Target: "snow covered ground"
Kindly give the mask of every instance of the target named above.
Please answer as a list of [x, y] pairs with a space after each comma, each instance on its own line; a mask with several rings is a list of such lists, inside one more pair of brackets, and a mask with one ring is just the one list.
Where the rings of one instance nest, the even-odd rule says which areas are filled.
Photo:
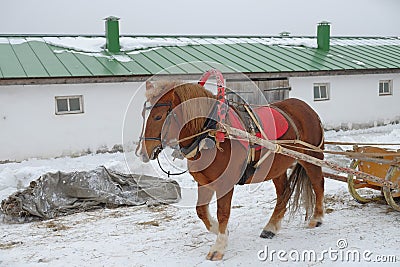
[[[183, 190], [183, 198], [181, 202], [169, 206], [147, 207], [143, 206], [113, 209], [105, 209], [77, 214], [46, 221], [21, 224], [7, 224], [0, 221], [0, 266], [263, 266], [271, 265], [290, 266], [296, 264], [303, 266], [339, 265], [346, 262], [355, 265], [397, 266], [400, 261], [399, 243], [400, 239], [399, 223], [400, 213], [394, 211], [385, 204], [370, 204], [362, 205], [355, 202], [349, 194], [345, 183], [326, 179], [325, 220], [321, 227], [314, 229], [308, 229], [300, 214], [289, 220], [285, 218], [280, 233], [272, 240], [259, 238], [259, 234], [272, 212], [275, 202], [275, 190], [271, 181], [256, 185], [236, 186], [229, 228], [230, 232], [228, 247], [223, 262], [210, 262], [204, 259], [216, 236], [207, 232], [201, 221], [197, 217], [194, 207], [196, 196], [196, 184], [188, 173], [176, 178]], [[91, 155], [75, 158], [62, 158], [43, 160], [33, 159], [18, 163], [0, 164], [0, 199], [4, 199], [16, 190], [24, 187], [45, 172], [59, 170], [64, 171], [89, 170], [101, 165], [122, 172], [133, 172], [165, 177], [154, 163], [150, 164], [141, 163], [132, 153], [124, 153]], [[400, 142], [400, 125], [390, 125], [371, 129], [340, 132], [330, 131], [326, 133], [326, 140], [358, 142]], [[348, 166], [349, 160], [336, 157], [328, 158]], [[397, 263], [388, 263], [391, 255], [397, 256]], [[178, 167], [183, 167], [185, 162], [178, 162]], [[211, 209], [215, 212], [215, 202]], [[339, 149], [333, 147], [327, 149]]]

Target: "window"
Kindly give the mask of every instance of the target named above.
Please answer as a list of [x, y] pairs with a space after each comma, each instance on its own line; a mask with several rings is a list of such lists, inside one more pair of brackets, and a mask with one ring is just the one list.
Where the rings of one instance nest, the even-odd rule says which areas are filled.
[[83, 113], [83, 105], [82, 96], [57, 96], [59, 97], [55, 97], [56, 105], [56, 113], [57, 115], [68, 114], [72, 114]]
[[330, 100], [329, 99], [329, 83], [318, 83], [314, 84], [314, 101]]
[[392, 95], [392, 81], [390, 80], [383, 80], [379, 81], [379, 94], [380, 96], [385, 95]]

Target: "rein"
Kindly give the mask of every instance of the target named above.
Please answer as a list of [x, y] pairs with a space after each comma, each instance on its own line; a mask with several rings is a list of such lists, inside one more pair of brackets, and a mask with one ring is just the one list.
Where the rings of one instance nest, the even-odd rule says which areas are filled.
[[168, 179], [170, 176], [174, 176], [181, 175], [187, 172], [189, 170], [187, 169], [184, 171], [176, 173], [171, 173], [170, 171], [166, 171], [162, 166], [160, 162], [158, 155], [157, 157], [157, 161], [160, 168], [166, 175], [167, 173]]

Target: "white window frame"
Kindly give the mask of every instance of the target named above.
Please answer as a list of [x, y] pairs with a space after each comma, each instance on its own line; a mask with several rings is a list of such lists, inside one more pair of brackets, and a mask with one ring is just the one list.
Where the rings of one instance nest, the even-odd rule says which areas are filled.
[[[314, 101], [326, 101], [330, 99], [330, 83], [314, 83], [313, 86], [313, 97]], [[326, 97], [324, 98], [321, 97], [321, 86], [325, 86], [326, 90]], [[314, 89], [315, 87], [319, 87], [319, 93], [320, 97], [318, 98], [315, 97]]]
[[[72, 95], [70, 96], [56, 96], [55, 99], [55, 114], [58, 115], [75, 114], [79, 114], [84, 113], [83, 106], [83, 96], [81, 95]], [[74, 99], [77, 98], [79, 99], [80, 109], [71, 111], [70, 108], [70, 99]], [[67, 100], [67, 111], [59, 111], [58, 108], [57, 100], [62, 100], [65, 99]]]
[[[378, 92], [379, 96], [389, 96], [393, 94], [392, 85], [392, 80], [380, 80], [378, 86]], [[381, 84], [385, 84], [386, 82], [388, 85], [388, 89], [389, 91], [387, 92], [383, 91], [382, 93], [381, 90]], [[383, 86], [382, 88], [384, 88]]]

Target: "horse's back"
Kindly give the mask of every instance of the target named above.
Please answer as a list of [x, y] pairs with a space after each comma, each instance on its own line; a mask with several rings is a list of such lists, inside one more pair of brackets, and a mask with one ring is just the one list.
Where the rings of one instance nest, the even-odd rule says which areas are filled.
[[283, 110], [288, 113], [294, 114], [298, 112], [304, 112], [306, 116], [307, 115], [311, 115], [313, 117], [319, 118], [318, 114], [311, 108], [312, 107], [302, 100], [295, 98], [290, 98], [274, 103], [270, 106], [274, 106], [277, 107], [282, 110]]
[[300, 135], [300, 138], [304, 141], [317, 146], [320, 145], [323, 138], [323, 128], [319, 116], [312, 108], [312, 107], [305, 102], [299, 99], [294, 98], [291, 98], [271, 104], [272, 107], [276, 107], [282, 111], [295, 123]]

